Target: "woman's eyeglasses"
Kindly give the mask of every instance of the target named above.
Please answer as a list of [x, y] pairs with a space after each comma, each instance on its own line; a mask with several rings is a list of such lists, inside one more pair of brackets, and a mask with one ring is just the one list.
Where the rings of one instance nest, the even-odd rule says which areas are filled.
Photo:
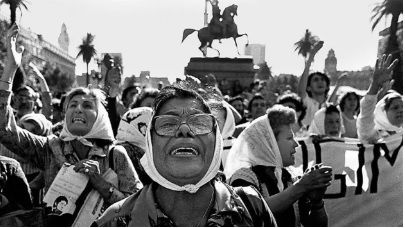
[[179, 128], [183, 124], [187, 124], [191, 131], [195, 135], [201, 135], [210, 133], [213, 131], [215, 124], [215, 116], [208, 114], [195, 114], [187, 117], [186, 121], [182, 121], [180, 117], [172, 115], [163, 115], [154, 117], [152, 122], [152, 126], [156, 133], [161, 136], [174, 136]]

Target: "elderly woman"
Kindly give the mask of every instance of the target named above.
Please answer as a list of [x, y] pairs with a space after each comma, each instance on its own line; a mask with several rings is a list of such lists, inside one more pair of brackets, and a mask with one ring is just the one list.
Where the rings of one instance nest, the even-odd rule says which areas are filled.
[[152, 117], [152, 108], [148, 107], [138, 107], [130, 110], [124, 114], [120, 122], [116, 138], [116, 145], [120, 145], [124, 147], [128, 154], [141, 181], [144, 185], [150, 183], [151, 181], [149, 177], [145, 172], [140, 162], [140, 160], [144, 154], [146, 150], [146, 142], [145, 138], [147, 130], [148, 125]]
[[308, 132], [313, 135], [321, 136], [336, 137], [341, 137], [344, 132], [344, 128], [340, 110], [336, 106], [332, 105], [327, 106], [322, 108], [315, 113], [314, 118], [309, 127]]
[[[294, 177], [284, 168], [295, 164], [294, 157], [295, 149], [298, 145], [294, 139], [291, 126], [296, 122], [296, 115], [293, 109], [280, 105], [276, 105], [268, 110], [268, 114], [258, 118], [247, 128], [241, 134], [234, 144], [228, 156], [227, 163], [224, 172], [229, 183], [233, 186], [246, 186], [253, 185], [260, 191], [275, 216], [278, 226], [295, 226], [299, 222], [303, 225], [308, 226], [327, 226], [328, 218], [324, 207], [323, 196], [332, 179], [331, 168], [326, 166], [317, 165], [306, 171], [300, 179]], [[299, 200], [300, 216], [300, 221], [296, 222], [293, 204]], [[294, 184], [292, 186], [293, 179], [297, 179]]]
[[[94, 89], [77, 88], [67, 95], [64, 107], [66, 114], [63, 129], [59, 138], [55, 136], [44, 137], [35, 135], [17, 126], [10, 105], [11, 82], [15, 72], [21, 61], [21, 53], [16, 50], [16, 39], [19, 29], [15, 23], [7, 32], [7, 64], [0, 80], [0, 116], [4, 117], [0, 119], [0, 142], [11, 151], [25, 159], [31, 161], [44, 171], [45, 183], [44, 191], [47, 191], [63, 164], [69, 163], [75, 166], [74, 170], [88, 176], [93, 189], [99, 192], [108, 204], [114, 203], [136, 192], [142, 187], [134, 168], [124, 148], [116, 146], [110, 151], [114, 139], [107, 113], [102, 103], [104, 97], [100, 90]], [[114, 186], [101, 176], [110, 168], [117, 174], [118, 186]]]
[[274, 225], [274, 219], [270, 211], [260, 195], [252, 188], [243, 188], [243, 202], [231, 187], [226, 185], [215, 178], [218, 172], [221, 160], [222, 140], [220, 131], [208, 105], [198, 93], [184, 86], [178, 85], [165, 87], [158, 95], [154, 104], [154, 113], [146, 135], [146, 152], [141, 161], [146, 173], [152, 178], [153, 182], [134, 195], [111, 206], [93, 225], [102, 225], [116, 216], [130, 215], [131, 219], [128, 226], [181, 226], [185, 227], [196, 226], [269, 226]]
[[357, 120], [357, 125], [359, 138], [370, 143], [375, 143], [380, 139], [399, 133], [402, 133], [403, 119], [403, 96], [395, 92], [386, 94], [377, 104], [377, 94], [382, 89], [383, 85], [391, 80], [391, 73], [398, 61], [397, 59], [391, 63], [392, 55], [387, 56], [385, 54], [381, 59], [377, 60], [374, 72], [373, 71], [372, 81], [368, 90], [364, 98], [361, 99], [360, 106], [360, 113]]

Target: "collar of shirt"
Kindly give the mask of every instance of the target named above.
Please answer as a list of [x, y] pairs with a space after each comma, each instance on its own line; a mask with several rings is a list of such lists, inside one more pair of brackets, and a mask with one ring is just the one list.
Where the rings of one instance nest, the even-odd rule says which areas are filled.
[[[80, 160], [77, 155], [72, 146], [71, 141], [67, 141], [69, 142], [65, 142], [64, 152], [65, 156], [72, 156], [75, 158], [75, 162], [81, 161]], [[94, 156], [102, 157], [106, 157], [106, 155], [103, 148], [97, 146], [93, 146], [90, 150], [89, 154], [88, 154], [87, 158], [91, 158]]]

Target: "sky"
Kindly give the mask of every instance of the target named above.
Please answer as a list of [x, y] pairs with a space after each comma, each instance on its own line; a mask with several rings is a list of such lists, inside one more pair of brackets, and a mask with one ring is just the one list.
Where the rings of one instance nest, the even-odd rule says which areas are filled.
[[[192, 57], [203, 57], [198, 48], [200, 44], [196, 32], [192, 34], [181, 44], [183, 30], [187, 28], [201, 29], [204, 25], [205, 0], [41, 0], [27, 0], [28, 11], [23, 10], [22, 17], [17, 13], [21, 25], [44, 37], [48, 41], [57, 45], [62, 23], [66, 24], [70, 40], [69, 54], [73, 57], [77, 56], [79, 46], [87, 33], [95, 34], [94, 45], [98, 53], [123, 53], [124, 76], [139, 75], [141, 71], [150, 71], [151, 77], [168, 77], [170, 81], [184, 74], [184, 68]], [[390, 25], [388, 20], [383, 20], [373, 32], [370, 20], [374, 6], [383, 0], [238, 0], [218, 0], [221, 10], [232, 4], [238, 5], [238, 16], [234, 17], [240, 33], [248, 33], [249, 43], [264, 44], [266, 48], [266, 61], [275, 76], [282, 73], [301, 75], [304, 65], [304, 60], [295, 50], [294, 43], [301, 39], [307, 29], [324, 41], [324, 45], [315, 58], [312, 69], [323, 71], [325, 59], [330, 49], [334, 50], [338, 61], [337, 70], [359, 70], [365, 66], [374, 65], [377, 54], [379, 31]], [[215, 40], [212, 46], [221, 51], [221, 57], [233, 57], [238, 56], [233, 40], [228, 38], [220, 44]], [[81, 57], [76, 60], [76, 75], [87, 72]], [[238, 41], [240, 53], [244, 53], [244, 46], [248, 40], [242, 36]], [[8, 14], [8, 6], [2, 5], [0, 11]], [[96, 69], [97, 65], [93, 62], [89, 65], [89, 69]], [[209, 51], [208, 56], [217, 56], [215, 51]], [[208, 2], [209, 20], [211, 16], [211, 7]]]

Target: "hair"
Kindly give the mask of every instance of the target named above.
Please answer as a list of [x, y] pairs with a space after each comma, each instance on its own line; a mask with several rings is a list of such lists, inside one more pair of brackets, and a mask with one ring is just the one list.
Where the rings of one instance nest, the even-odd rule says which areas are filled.
[[265, 98], [260, 94], [255, 94], [251, 100], [249, 101], [248, 106], [248, 111], [251, 112], [252, 105], [254, 100], [262, 99], [265, 100]]
[[387, 94], [386, 94], [383, 99], [384, 99], [384, 104], [385, 102], [384, 109], [386, 112], [390, 107], [392, 103], [395, 99], [403, 99], [403, 96], [400, 94], [396, 92], [391, 92]]
[[290, 125], [295, 123], [296, 121], [296, 114], [294, 109], [278, 104], [277, 104], [267, 110], [267, 116], [269, 120], [272, 129], [276, 138], [277, 138], [282, 126], [290, 126]]
[[301, 98], [295, 93], [288, 93], [283, 95], [282, 95], [277, 98], [277, 104], [281, 104], [282, 105], [286, 103], [290, 102], [294, 104], [296, 108], [296, 112], [300, 111], [301, 113], [299, 117], [298, 115], [298, 122], [301, 123], [301, 122], [304, 118], [306, 114], [306, 110], [307, 108], [304, 104]]
[[351, 92], [347, 92], [340, 97], [340, 100], [338, 105], [339, 105], [341, 111], [344, 111], [344, 105], [346, 100], [350, 95], [354, 95], [357, 101], [356, 104], [356, 108], [355, 112], [358, 112], [360, 108], [360, 97], [356, 92], [352, 91]]
[[224, 101], [223, 97], [222, 96], [218, 91], [216, 87], [213, 87], [209, 86], [204, 89], [199, 89], [198, 92], [203, 98], [207, 103], [211, 110], [212, 111], [218, 112], [224, 109], [225, 108], [222, 102]]
[[131, 109], [139, 107], [141, 107], [141, 105], [142, 101], [149, 97], [154, 98], [156, 98], [159, 93], [159, 90], [154, 88], [145, 88], [139, 95], [137, 99], [136, 99], [132, 105], [130, 105]]
[[230, 99], [228, 103], [230, 104], [235, 101], [240, 100], [243, 104], [244, 100], [239, 94], [238, 96], [236, 96]]
[[137, 88], [139, 94], [140, 92], [140, 87], [135, 85], [131, 85], [129, 86], [123, 90], [121, 100], [123, 101], [125, 100], [127, 95], [129, 92], [130, 91], [133, 89], [136, 89]]
[[334, 113], [338, 113], [340, 116], [341, 114], [339, 110], [336, 105], [335, 105], [330, 104], [326, 106], [325, 109], [325, 115]]
[[63, 202], [61, 201], [66, 201], [64, 202], [68, 203], [68, 201], [67, 197], [63, 196], [58, 196], [55, 200], [53, 206], [54, 207], [56, 207], [58, 203]]
[[182, 82], [184, 83], [178, 83], [174, 85], [165, 87], [160, 91], [155, 99], [153, 106], [153, 111], [154, 109], [155, 114], [158, 113], [163, 105], [170, 100], [175, 98], [186, 99], [194, 99], [198, 101], [202, 105], [203, 109], [204, 112], [212, 114], [210, 109], [209, 106], [202, 96], [195, 91], [196, 90], [190, 89], [190, 88], [187, 82]]
[[[310, 84], [312, 79], [315, 75], [319, 75], [325, 79], [326, 83], [326, 88], [327, 86], [325, 93], [325, 97], [327, 96], [330, 88], [330, 81], [329, 77], [325, 74], [321, 72], [315, 72], [313, 73], [312, 73], [308, 76], [307, 87], [310, 87]], [[312, 98], [312, 93], [310, 91], [306, 90], [310, 98], [311, 96]]]

